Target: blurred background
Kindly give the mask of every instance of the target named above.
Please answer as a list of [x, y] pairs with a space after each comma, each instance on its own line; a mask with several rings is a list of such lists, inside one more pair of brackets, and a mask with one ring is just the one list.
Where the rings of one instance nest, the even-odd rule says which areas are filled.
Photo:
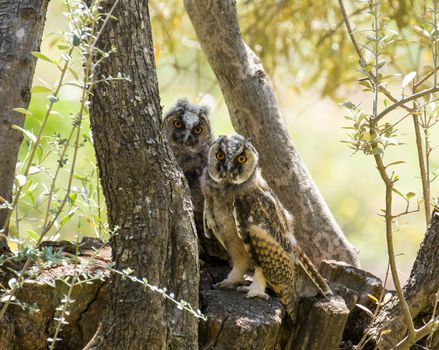
[[[347, 140], [345, 127], [350, 125], [341, 102], [350, 101], [370, 114], [372, 107], [372, 94], [359, 85], [358, 61], [349, 39], [336, 2], [316, 1], [250, 1], [237, 1], [243, 38], [260, 57], [271, 80], [286, 124], [295, 144], [336, 219], [348, 238], [359, 251], [363, 268], [383, 278], [387, 267], [384, 221], [378, 214], [384, 206], [384, 186], [375, 167], [374, 158], [355, 151], [340, 141]], [[154, 41], [162, 105], [165, 111], [179, 98], [184, 97], [210, 106], [213, 127], [216, 135], [234, 133], [226, 106], [214, 76], [200, 48], [181, 0], [150, 1]], [[403, 76], [415, 70], [421, 77], [423, 66], [432, 65], [432, 56], [422, 20], [433, 16], [430, 12], [430, 1], [386, 1], [382, 6], [383, 19], [390, 29], [398, 33], [400, 41], [390, 47], [384, 72], [391, 77], [387, 87], [397, 98], [401, 97]], [[43, 196], [45, 179], [49, 178], [57, 165], [55, 143], [66, 136], [71, 127], [73, 114], [77, 112], [81, 91], [73, 86], [65, 86], [45, 134], [45, 147], [52, 148], [42, 160], [44, 170], [33, 175], [36, 180], [35, 196]], [[394, 167], [400, 178], [396, 188], [403, 193], [413, 192], [417, 195], [411, 200], [410, 208], [417, 208], [422, 194], [412, 120], [410, 116], [398, 124], [398, 145], [386, 151], [386, 162], [405, 160], [404, 164]], [[426, 228], [421, 202], [420, 211], [398, 219], [395, 235], [397, 259], [402, 281], [407, 278]], [[86, 194], [97, 193], [95, 158], [87, 121], [83, 129], [83, 142], [74, 181], [74, 190], [82, 196], [80, 211], [84, 213], [95, 208], [96, 196], [89, 200]], [[68, 30], [68, 22], [63, 13], [67, 10], [62, 0], [51, 0], [49, 7], [41, 51], [54, 59], [60, 55], [53, 33]], [[366, 43], [371, 23], [367, 1], [349, 1], [350, 20], [356, 28], [359, 42]], [[57, 235], [67, 240], [77, 236], [98, 234], [96, 221], [87, 219], [84, 215], [77, 215], [64, 223]], [[44, 210], [24, 201], [20, 205], [20, 234], [26, 241], [35, 224], [40, 224]], [[36, 130], [46, 110], [47, 98], [44, 93], [33, 93], [30, 110], [34, 114], [26, 119], [26, 129]], [[60, 75], [49, 63], [39, 60], [33, 85], [55, 84]], [[434, 148], [431, 154], [431, 172], [436, 172], [439, 166], [439, 152]], [[404, 116], [404, 112], [398, 110], [387, 117], [392, 124]], [[395, 195], [395, 211], [404, 210], [406, 203]], [[439, 135], [438, 128], [432, 128], [430, 137], [434, 147]], [[438, 197], [439, 182], [432, 182], [432, 197]], [[81, 61], [76, 57], [76, 70], [81, 71]], [[26, 144], [21, 149], [21, 160], [26, 155]], [[65, 185], [62, 179], [57, 183], [61, 192]], [[106, 239], [109, 235], [103, 230], [99, 233]], [[100, 213], [104, 227], [105, 211]], [[67, 178], [68, 170], [63, 169], [63, 177]], [[68, 79], [76, 81], [73, 73]]]

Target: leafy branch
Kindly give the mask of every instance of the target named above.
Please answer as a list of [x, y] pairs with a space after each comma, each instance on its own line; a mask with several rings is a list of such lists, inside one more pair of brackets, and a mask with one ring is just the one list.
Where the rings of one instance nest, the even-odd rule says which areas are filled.
[[[400, 161], [384, 164], [384, 153], [388, 146], [398, 145], [395, 136], [394, 126], [407, 117], [402, 118], [394, 125], [388, 123], [380, 124], [381, 120], [391, 112], [400, 107], [406, 109], [413, 118], [417, 149], [421, 175], [426, 219], [427, 224], [430, 218], [430, 186], [428, 158], [431, 151], [428, 139], [428, 130], [434, 123], [425, 116], [422, 121], [421, 116], [421, 108], [425, 111], [429, 103], [433, 102], [433, 94], [439, 91], [436, 80], [437, 64], [437, 42], [436, 38], [437, 18], [437, 10], [436, 1], [433, 12], [434, 16], [432, 38], [431, 42], [434, 60], [434, 68], [416, 83], [414, 80], [416, 72], [409, 73], [404, 77], [402, 85], [403, 88], [412, 82], [412, 94], [397, 100], [383, 85], [381, 71], [385, 64], [380, 58], [384, 53], [384, 48], [394, 40], [383, 34], [384, 31], [380, 15], [380, 0], [369, 0], [370, 14], [372, 21], [372, 27], [373, 37], [368, 35], [367, 39], [371, 46], [358, 44], [347, 15], [343, 0], [339, 0], [340, 9], [342, 13], [348, 33], [358, 57], [362, 75], [366, 75], [367, 84], [360, 83], [372, 91], [373, 108], [371, 114], [366, 114], [358, 107], [349, 102], [344, 104], [350, 115], [346, 118], [353, 122], [353, 126], [348, 128], [354, 131], [348, 142], [356, 151], [360, 150], [373, 156], [376, 167], [385, 186], [385, 207], [384, 211], [386, 237], [390, 269], [407, 332], [406, 337], [398, 344], [397, 349], [406, 349], [437, 328], [437, 317], [433, 314], [431, 320], [425, 325], [419, 329], [415, 328], [411, 312], [403, 292], [397, 269], [393, 239], [393, 225], [395, 218], [418, 210], [409, 210], [409, 201], [415, 194], [411, 192], [404, 195], [395, 188], [395, 184], [400, 178], [392, 171], [388, 171], [391, 166], [404, 162]], [[406, 210], [398, 214], [393, 214], [392, 209], [394, 192], [401, 195], [407, 203]], [[390, 106], [386, 106], [383, 110], [379, 112], [379, 91], [393, 102]], [[434, 75], [434, 86], [417, 92], [419, 86]], [[363, 55], [362, 49], [365, 49], [373, 55], [373, 62], [367, 63]], [[426, 135], [425, 140], [425, 153], [422, 146], [421, 128], [422, 124]], [[428, 101], [420, 107], [418, 100], [423, 97], [429, 97]], [[408, 106], [409, 101], [414, 103], [412, 108]]]
[[[69, 12], [75, 29], [71, 36], [69, 52], [68, 57], [63, 55], [65, 63], [61, 71], [61, 76], [56, 88], [53, 96], [49, 96], [50, 103], [46, 112], [45, 117], [41, 126], [37, 137], [31, 141], [33, 142], [31, 150], [23, 176], [27, 177], [37, 149], [41, 141], [41, 137], [46, 124], [52, 110], [53, 104], [58, 101], [58, 95], [63, 85], [64, 78], [69, 67], [70, 58], [73, 50], [79, 48], [84, 59], [84, 76], [82, 84], [82, 93], [79, 111], [75, 121], [71, 134], [76, 130], [76, 134], [74, 144], [73, 158], [67, 184], [66, 192], [63, 199], [52, 217], [49, 217], [51, 202], [59, 167], [52, 182], [46, 214], [39, 238], [36, 243], [37, 247], [39, 245], [52, 227], [56, 222], [63, 210], [65, 205], [70, 197], [74, 172], [76, 164], [80, 140], [80, 135], [81, 125], [88, 103], [88, 97], [93, 86], [93, 81], [94, 77], [91, 73], [96, 68], [92, 66], [93, 61], [92, 59], [94, 54], [101, 54], [101, 51], [96, 49], [96, 45], [101, 34], [112, 15], [111, 15], [118, 3], [118, 0], [115, 1], [109, 13], [105, 15], [105, 18], [99, 31], [95, 34], [95, 24], [104, 16], [99, 11], [99, 0], [91, 4], [91, 11], [82, 1], [74, 0], [66, 0], [68, 7], [73, 3], [73, 9]], [[8, 292], [9, 297], [0, 311], [0, 320], [3, 319], [7, 309], [13, 299], [17, 290], [23, 285], [26, 273], [32, 261], [29, 257], [20, 271], [16, 282]], [[9, 225], [9, 219], [13, 209], [16, 207], [20, 197], [22, 186], [19, 186], [15, 195], [6, 225]], [[61, 161], [65, 154], [65, 148], [60, 157]], [[37, 57], [47, 57], [42, 54], [38, 53]], [[84, 26], [78, 29], [78, 23], [80, 23]], [[90, 30], [87, 29], [90, 24]], [[53, 63], [50, 59], [46, 59]]]

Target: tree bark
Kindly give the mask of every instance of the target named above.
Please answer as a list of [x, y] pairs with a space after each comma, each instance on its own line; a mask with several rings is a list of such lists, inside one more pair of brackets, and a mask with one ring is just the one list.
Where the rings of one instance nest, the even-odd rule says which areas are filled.
[[[420, 327], [429, 320], [439, 288], [439, 212], [437, 208], [433, 214], [427, 231], [418, 253], [409, 278], [404, 288], [404, 294], [411, 311], [416, 326]], [[407, 332], [398, 299], [395, 295], [383, 308], [375, 321], [374, 321], [371, 333], [375, 342], [379, 339], [378, 349], [390, 349], [403, 339]], [[381, 331], [391, 328], [392, 332], [380, 337]]]
[[291, 350], [334, 350], [339, 349], [349, 312], [343, 299], [339, 295], [325, 299], [315, 300], [307, 298], [302, 299], [298, 310], [299, 320], [297, 323], [297, 329], [293, 337]]
[[[48, 349], [48, 338], [53, 337], [58, 322], [54, 318], [60, 305], [68, 292], [69, 286], [65, 283], [67, 279], [72, 284], [75, 269], [80, 269], [89, 276], [98, 276], [105, 279], [96, 279], [91, 283], [81, 283], [75, 278], [71, 297], [73, 301], [68, 307], [69, 314], [65, 316], [67, 324], [63, 324], [56, 349], [69, 350], [81, 349], [89, 341], [102, 317], [108, 297], [109, 275], [108, 266], [111, 261], [111, 247], [103, 247], [103, 242], [98, 242], [94, 239], [84, 238], [76, 252], [77, 244], [65, 241], [55, 242], [43, 242], [39, 247], [52, 247], [54, 251], [63, 250], [65, 259], [63, 264], [53, 264], [41, 270], [39, 274], [33, 277], [34, 283], [27, 282], [17, 291], [17, 299], [24, 303], [38, 305], [39, 312], [31, 312], [16, 305], [10, 305], [5, 316], [0, 322], [0, 350], [39, 350]], [[0, 281], [1, 285], [7, 285], [8, 280], [14, 276], [11, 271], [22, 268], [23, 260], [0, 265]], [[0, 254], [13, 255], [6, 249], [2, 249], [2, 238], [0, 234]], [[92, 243], [88, 247], [82, 243]], [[95, 249], [100, 249], [97, 253]]]
[[296, 237], [307, 254], [317, 266], [324, 259], [341, 260], [359, 267], [358, 253], [348, 241], [334, 219], [295, 148], [284, 124], [269, 81], [258, 58], [246, 45], [241, 37], [237, 16], [235, 0], [185, 0], [184, 3], [202, 48], [218, 80], [234, 126], [237, 131], [247, 137], [252, 137], [252, 141], [259, 152], [264, 176], [279, 196], [281, 201], [294, 216], [296, 221]]
[[[118, 52], [105, 60], [96, 73], [96, 79], [109, 75], [116, 76], [120, 72], [131, 77], [131, 82], [121, 81], [97, 86], [92, 94], [91, 124], [102, 185], [108, 209], [110, 228], [114, 233], [111, 238], [113, 260], [117, 271], [132, 268], [136, 276], [148, 278], [151, 283], [174, 293], [177, 300], [183, 299], [194, 307], [198, 306], [198, 287], [199, 281], [197, 240], [188, 187], [183, 175], [178, 169], [174, 158], [167, 142], [163, 127], [147, 0], [120, 0], [113, 14], [118, 19], [110, 21], [101, 36], [98, 46], [107, 52], [114, 45]], [[107, 312], [101, 327], [87, 349], [196, 349], [198, 321], [195, 317], [181, 310], [158, 294], [115, 275], [112, 280]], [[102, 12], [108, 12], [114, 1], [107, 1]]]
[[[23, 114], [13, 111], [14, 108], [28, 108], [31, 95], [31, 85], [37, 59], [31, 55], [31, 51], [39, 51], [44, 27], [47, 8], [49, 0], [0, 0], [0, 127], [0, 194], [6, 201], [11, 202], [13, 184], [18, 153], [22, 138], [22, 134], [17, 130], [11, 128], [13, 124], [23, 127], [25, 119]], [[7, 209], [0, 209], [0, 229], [3, 228], [8, 211]]]

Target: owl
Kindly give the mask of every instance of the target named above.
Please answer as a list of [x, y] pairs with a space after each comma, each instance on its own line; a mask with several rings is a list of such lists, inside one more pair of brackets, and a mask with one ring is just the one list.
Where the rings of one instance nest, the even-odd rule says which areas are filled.
[[180, 167], [181, 167], [190, 187], [195, 222], [199, 239], [199, 245], [200, 255], [206, 259], [213, 256], [227, 260], [227, 255], [223, 248], [216, 242], [206, 239], [203, 233], [203, 211], [204, 199], [200, 187], [200, 178], [204, 169], [207, 164], [208, 151], [210, 147], [213, 137], [208, 116], [209, 111], [206, 106], [191, 104], [187, 99], [181, 99], [165, 114], [164, 119], [167, 137], [169, 143]]
[[263, 178], [258, 166], [259, 156], [251, 142], [240, 135], [229, 136], [221, 136], [211, 146], [208, 156], [208, 164], [202, 176], [202, 190], [205, 197], [204, 208], [205, 233], [209, 236], [213, 234], [229, 253], [233, 264], [232, 270], [220, 286], [225, 287], [241, 283], [248, 269], [255, 270], [251, 285], [238, 287], [242, 291], [246, 291], [249, 298], [256, 297], [267, 299], [266, 289], [267, 283], [278, 296], [289, 314], [292, 315], [299, 297], [331, 294], [329, 287], [308, 258], [300, 249], [293, 234], [293, 219]]

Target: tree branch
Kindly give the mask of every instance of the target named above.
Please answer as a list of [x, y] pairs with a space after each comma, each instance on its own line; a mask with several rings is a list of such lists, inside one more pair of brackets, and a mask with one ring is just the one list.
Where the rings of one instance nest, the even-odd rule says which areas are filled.
[[404, 104], [411, 101], [415, 100], [426, 95], [434, 93], [439, 91], [439, 86], [434, 86], [434, 87], [427, 89], [423, 90], [412, 95], [402, 99], [391, 105], [378, 114], [374, 121], [378, 122], [380, 120], [389, 113], [398, 107], [404, 107]]
[[401, 342], [397, 344], [394, 350], [407, 350], [418, 341], [428, 335], [432, 332], [439, 322], [439, 316], [430, 321], [422, 327], [420, 329], [416, 330], [414, 335], [412, 339], [408, 336], [404, 338]]
[[296, 222], [296, 236], [303, 249], [317, 265], [324, 259], [340, 260], [359, 266], [358, 254], [345, 237], [329, 210], [298, 153], [285, 126], [269, 81], [259, 59], [243, 40], [240, 34], [235, 1], [229, 0], [184, 0], [185, 8], [191, 20], [202, 48], [218, 80], [234, 126], [237, 131], [247, 137], [251, 137], [259, 153], [264, 176], [290, 212], [294, 215]]
[[[31, 52], [39, 50], [45, 22], [48, 0], [18, 0], [12, 1], [0, 0], [0, 21], [1, 25], [0, 36], [0, 90], [0, 176], [0, 196], [10, 203], [12, 202], [12, 192], [18, 153], [22, 139], [22, 134], [17, 130], [13, 129], [11, 125], [16, 125], [22, 128], [26, 118], [20, 113], [13, 111], [14, 108], [28, 108], [31, 96], [32, 79], [37, 61], [36, 57], [32, 56]], [[3, 233], [7, 234], [8, 228], [6, 224], [9, 218], [10, 209], [0, 209], [0, 232], [3, 227]]]
[[393, 183], [392, 179], [388, 177], [381, 155], [377, 153], [374, 157], [378, 170], [386, 188], [386, 210], [385, 208], [386, 235], [390, 268], [392, 277], [397, 294], [399, 302], [402, 308], [404, 319], [407, 329], [409, 338], [413, 339], [415, 335], [415, 330], [411, 313], [403, 293], [396, 264], [394, 247], [393, 242], [393, 226], [392, 205]]
[[[385, 305], [372, 326], [371, 335], [378, 349], [388, 349], [393, 348], [399, 344], [412, 344], [428, 333], [428, 327], [424, 329], [424, 324], [431, 320], [425, 321], [418, 316], [431, 314], [432, 306], [432, 300], [436, 300], [436, 294], [439, 289], [439, 270], [431, 267], [439, 265], [439, 214], [437, 208], [433, 213], [425, 236], [420, 248], [411, 272], [410, 277], [403, 289], [404, 296], [410, 309], [411, 315], [421, 327], [415, 331], [415, 335], [406, 339], [407, 335], [407, 328], [398, 298], [394, 297]], [[390, 329], [391, 333], [381, 336], [381, 331]], [[435, 318], [437, 322], [437, 315]]]
[[[359, 58], [359, 64], [363, 69], [366, 65], [366, 60], [365, 60], [360, 47], [355, 37], [344, 5], [343, 0], [338, 0], [340, 9], [347, 29], [348, 33], [353, 45], [356, 52]], [[399, 102], [389, 91], [382, 86], [379, 86], [378, 89], [381, 92], [390, 100], [395, 103]], [[374, 80], [375, 82], [376, 77], [373, 73], [369, 72], [367, 74], [370, 81], [372, 84]], [[410, 107], [403, 105], [402, 107], [408, 111], [413, 113], [413, 111]]]

